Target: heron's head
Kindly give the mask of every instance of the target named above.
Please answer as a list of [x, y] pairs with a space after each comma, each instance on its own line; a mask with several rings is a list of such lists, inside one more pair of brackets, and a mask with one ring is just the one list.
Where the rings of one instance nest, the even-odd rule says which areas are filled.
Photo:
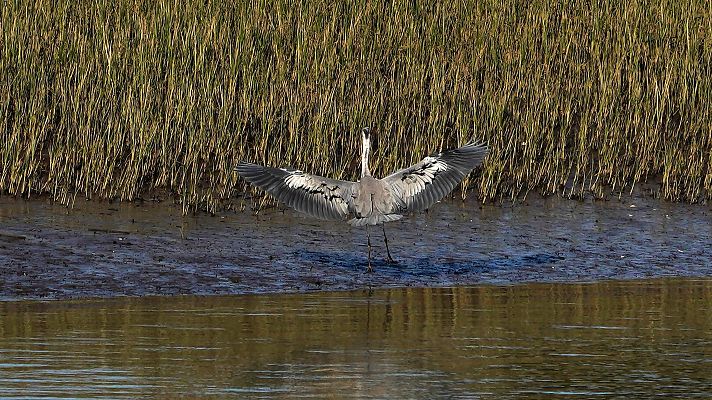
[[362, 130], [362, 134], [363, 140], [369, 140], [370, 138], [370, 127], [364, 127]]

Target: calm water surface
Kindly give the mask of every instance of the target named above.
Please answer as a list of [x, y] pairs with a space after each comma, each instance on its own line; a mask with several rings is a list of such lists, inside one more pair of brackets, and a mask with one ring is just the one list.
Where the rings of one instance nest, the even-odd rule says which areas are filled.
[[0, 398], [130, 398], [183, 396], [193, 398], [580, 398], [710, 398], [712, 388], [712, 280], [684, 278], [573, 284], [558, 283], [499, 286], [336, 292], [283, 295], [154, 297], [42, 302], [0, 302]]

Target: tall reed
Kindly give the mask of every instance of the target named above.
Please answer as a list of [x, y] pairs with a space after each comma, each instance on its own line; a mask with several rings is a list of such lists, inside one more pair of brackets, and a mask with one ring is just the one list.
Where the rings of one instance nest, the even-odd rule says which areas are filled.
[[415, 2], [348, 1], [205, 1], [197, 2], [138, 0], [79, 2], [39, 0], [7, 0], [0, 9], [0, 190], [15, 194], [48, 193], [65, 203], [77, 196], [131, 199], [159, 190], [172, 191], [184, 206], [214, 210], [245, 188], [232, 169], [241, 158], [271, 165], [290, 165], [337, 178], [356, 179], [360, 128], [371, 125], [380, 139], [371, 170], [378, 175], [414, 162], [424, 155], [477, 138], [487, 140], [492, 150], [480, 173], [465, 184], [486, 200], [510, 199], [532, 190], [569, 196], [618, 194], [650, 179], [660, 179], [659, 195], [667, 199], [694, 201], [712, 198], [712, 3], [700, 0], [647, 2], [635, 1], [468, 1], [426, 5]]

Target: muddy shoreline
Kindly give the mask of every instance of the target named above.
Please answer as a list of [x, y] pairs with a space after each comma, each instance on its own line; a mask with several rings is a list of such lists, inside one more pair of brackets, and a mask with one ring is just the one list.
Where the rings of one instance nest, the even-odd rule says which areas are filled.
[[397, 265], [387, 265], [380, 229], [372, 229], [375, 273], [366, 274], [366, 231], [338, 222], [318, 221], [287, 210], [271, 209], [260, 213], [232, 212], [184, 216], [179, 206], [164, 203], [137, 203], [77, 202], [71, 209], [47, 200], [23, 200], [3, 195], [0, 199], [0, 300], [43, 299], [163, 295], [199, 295], [294, 292], [406, 286], [453, 286], [483, 284], [514, 284], [524, 282], [571, 282], [675, 276], [712, 276], [712, 213], [709, 206], [672, 203], [644, 197], [605, 201], [576, 201], [553, 198], [529, 198], [525, 204], [498, 206], [482, 205], [473, 200], [444, 202], [425, 213], [386, 225], [393, 256], [399, 261]]

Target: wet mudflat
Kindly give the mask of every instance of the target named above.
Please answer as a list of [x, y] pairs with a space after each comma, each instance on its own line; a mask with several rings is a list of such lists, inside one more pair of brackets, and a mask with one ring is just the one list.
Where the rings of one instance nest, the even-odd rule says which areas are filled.
[[340, 222], [318, 221], [287, 210], [269, 209], [256, 215], [252, 212], [183, 216], [179, 208], [166, 203], [135, 203], [77, 202], [72, 209], [43, 200], [26, 201], [0, 196], [0, 300], [194, 294], [235, 294], [414, 286], [442, 286], [536, 282], [594, 281], [604, 279], [635, 279], [670, 276], [712, 276], [712, 215], [709, 205], [685, 205], [644, 198], [581, 202], [557, 199], [529, 199], [525, 205], [482, 206], [473, 200], [443, 202], [428, 212], [386, 225], [393, 256], [400, 262], [394, 266], [384, 262], [385, 250], [380, 229], [371, 228], [375, 273], [366, 273], [366, 231]]
[[531, 284], [448, 288], [408, 288], [264, 295], [148, 297], [41, 302], [37, 301], [0, 302], [0, 395], [5, 398], [244, 398], [710, 398], [712, 389], [712, 280], [697, 278], [666, 278], [650, 280]]

